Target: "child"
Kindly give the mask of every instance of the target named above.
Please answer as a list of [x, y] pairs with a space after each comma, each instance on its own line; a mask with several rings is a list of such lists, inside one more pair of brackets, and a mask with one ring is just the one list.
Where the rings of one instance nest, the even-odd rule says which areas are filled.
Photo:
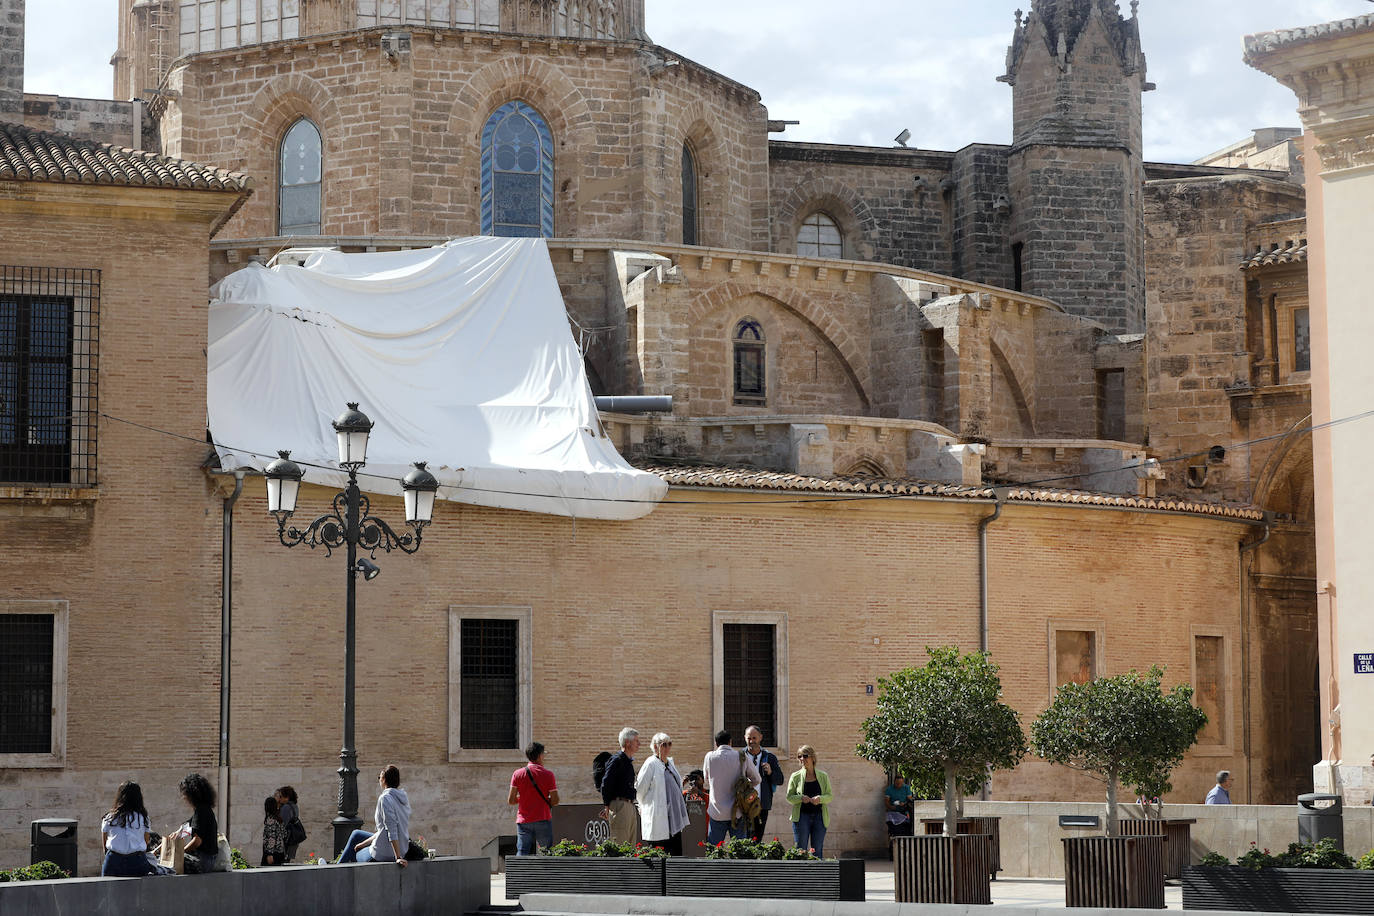
[[260, 865], [264, 866], [281, 865], [285, 862], [287, 831], [276, 796], [267, 796], [264, 801], [263, 851]]
[[308, 837], [300, 821], [297, 794], [293, 787], [288, 785], [276, 789], [275, 797], [279, 805], [281, 820], [287, 831], [287, 842], [284, 861], [289, 862], [294, 860], [298, 847]]
[[153, 873], [147, 855], [149, 835], [149, 822], [139, 783], [127, 781], [119, 785], [113, 806], [101, 822], [102, 841], [106, 852], [101, 871], [102, 877], [139, 877]]

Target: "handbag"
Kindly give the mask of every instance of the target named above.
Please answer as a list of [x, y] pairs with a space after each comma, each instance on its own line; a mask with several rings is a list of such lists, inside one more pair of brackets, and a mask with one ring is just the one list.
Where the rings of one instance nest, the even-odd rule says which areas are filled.
[[304, 842], [307, 838], [307, 834], [303, 825], [298, 817], [294, 817], [286, 826], [286, 842], [287, 846], [296, 846]]
[[405, 852], [403, 858], [407, 861], [422, 861], [428, 859], [428, 850], [421, 846], [411, 839]]

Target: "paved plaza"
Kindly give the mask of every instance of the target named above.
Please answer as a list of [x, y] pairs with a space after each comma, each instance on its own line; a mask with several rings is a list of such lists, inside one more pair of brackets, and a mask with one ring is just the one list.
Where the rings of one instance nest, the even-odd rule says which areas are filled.
[[[1064, 908], [1064, 881], [1056, 879], [1014, 878], [1002, 877], [992, 883], [993, 905], [1027, 908]], [[865, 864], [867, 901], [894, 901], [894, 879], [891, 861], [869, 860]], [[493, 905], [514, 905], [520, 901], [505, 898], [505, 874], [499, 873], [492, 876], [491, 901]], [[1165, 896], [1166, 908], [1173, 910], [1182, 910], [1182, 890], [1177, 883], [1166, 884]]]

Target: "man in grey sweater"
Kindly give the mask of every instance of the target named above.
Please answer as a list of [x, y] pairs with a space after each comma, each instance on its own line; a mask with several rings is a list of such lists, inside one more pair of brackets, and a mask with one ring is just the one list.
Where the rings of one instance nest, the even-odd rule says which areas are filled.
[[353, 831], [338, 861], [343, 862], [396, 862], [397, 866], [406, 867], [407, 863], [404, 857], [409, 845], [409, 825], [411, 810], [405, 790], [400, 788], [400, 775], [397, 766], [388, 766], [378, 777], [382, 788], [374, 813], [374, 819], [377, 829], [375, 833], [358, 830]]

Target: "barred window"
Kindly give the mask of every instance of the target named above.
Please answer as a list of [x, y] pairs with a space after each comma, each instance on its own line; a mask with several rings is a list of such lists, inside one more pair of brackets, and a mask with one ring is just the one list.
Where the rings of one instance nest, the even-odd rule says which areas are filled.
[[68, 608], [65, 601], [0, 599], [0, 768], [61, 766], [64, 758], [66, 702], [66, 671]]
[[833, 218], [822, 212], [816, 212], [807, 217], [800, 228], [796, 242], [796, 252], [798, 256], [838, 259], [842, 258], [843, 240], [837, 224]]
[[454, 606], [449, 608], [449, 760], [457, 762], [506, 762], [518, 758], [519, 750], [532, 739], [531, 699], [532, 689], [530, 674], [532, 668], [531, 609], [527, 607], [487, 606]]
[[682, 240], [684, 245], [699, 245], [698, 198], [698, 172], [695, 156], [689, 144], [684, 144], [682, 150]]
[[99, 271], [22, 267], [0, 267], [0, 483], [87, 486], [94, 485]]
[[776, 689], [777, 675], [775, 651], [775, 626], [767, 624], [723, 624], [724, 701], [724, 728], [741, 741], [748, 725], [757, 725], [766, 736], [777, 735], [777, 704]]
[[508, 237], [552, 237], [554, 230], [554, 201], [553, 140], [547, 123], [535, 109], [520, 100], [501, 105], [487, 120], [481, 140], [481, 234]]
[[733, 343], [733, 387], [735, 404], [759, 405], [766, 403], [766, 369], [764, 333], [761, 324], [752, 318], [744, 318], [736, 325]]
[[322, 137], [316, 125], [307, 118], [300, 118], [292, 124], [284, 136], [280, 148], [278, 232], [281, 236], [302, 235], [320, 235], [322, 230]]

